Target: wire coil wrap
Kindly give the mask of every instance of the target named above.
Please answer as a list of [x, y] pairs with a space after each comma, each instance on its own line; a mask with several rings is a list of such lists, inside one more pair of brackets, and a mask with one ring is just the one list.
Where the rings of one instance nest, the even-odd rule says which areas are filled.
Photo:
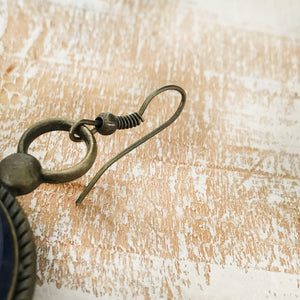
[[142, 116], [137, 112], [131, 114], [123, 116], [117, 116], [117, 121], [118, 123], [117, 128], [120, 129], [127, 129], [135, 127], [139, 125], [144, 121]]

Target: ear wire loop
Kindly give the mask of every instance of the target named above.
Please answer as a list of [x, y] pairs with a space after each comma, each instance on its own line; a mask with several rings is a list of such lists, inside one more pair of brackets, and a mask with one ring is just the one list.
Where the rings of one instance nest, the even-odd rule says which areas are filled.
[[168, 120], [158, 127], [152, 131], [123, 150], [103, 165], [90, 182], [85, 189], [80, 195], [76, 201], [75, 200], [76, 205], [80, 204], [103, 174], [108, 168], [121, 158], [157, 134], [166, 128], [172, 123], [176, 120], [182, 111], [186, 101], [186, 94], [184, 90], [180, 87], [175, 85], [168, 85], [160, 88], [152, 92], [145, 100], [138, 112], [139, 115], [142, 116], [150, 103], [156, 96], [163, 92], [170, 90], [175, 90], [181, 94], [181, 101], [176, 111]]

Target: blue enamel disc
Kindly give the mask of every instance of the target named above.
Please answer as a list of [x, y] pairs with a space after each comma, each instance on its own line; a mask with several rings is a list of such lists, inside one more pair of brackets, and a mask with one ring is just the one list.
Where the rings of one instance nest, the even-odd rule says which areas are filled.
[[16, 199], [9, 190], [2, 185], [0, 180], [0, 300], [32, 300], [35, 285], [36, 271], [36, 253], [33, 235], [27, 218], [23, 210]]
[[18, 262], [18, 246], [17, 242], [16, 235], [12, 222], [6, 209], [0, 200], [0, 299], [7, 299], [11, 298], [14, 292], [16, 282], [16, 278]]

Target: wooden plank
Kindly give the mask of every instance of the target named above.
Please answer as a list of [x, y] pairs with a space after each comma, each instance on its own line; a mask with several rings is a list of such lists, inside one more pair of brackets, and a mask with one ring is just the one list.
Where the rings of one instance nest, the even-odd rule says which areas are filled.
[[[256, 11], [265, 6], [257, 1], [245, 1], [247, 11], [236, 17], [238, 2], [231, 0], [231, 8], [220, 2], [205, 5], [203, 1], [57, 1], [2, 1], [0, 12], [0, 79], [0, 156], [4, 157], [13, 152], [23, 131], [37, 121], [48, 117], [93, 118], [103, 110], [122, 115], [136, 111], [151, 91], [165, 84], [179, 84], [188, 94], [187, 106], [175, 124], [120, 161], [104, 175], [81, 206], [75, 207], [74, 201], [95, 173], [109, 158], [165, 120], [175, 111], [179, 99], [176, 93], [165, 93], [151, 105], [145, 116], [146, 122], [137, 128], [107, 137], [97, 136], [98, 156], [94, 166], [87, 175], [71, 183], [56, 185], [43, 184], [31, 194], [19, 197], [33, 228], [38, 251], [37, 300], [53, 294], [56, 299], [95, 297], [164, 299], [261, 298], [293, 299], [300, 296], [299, 261], [300, 140], [300, 80], [299, 3], [281, 1], [266, 14], [266, 21], [260, 14], [253, 20]], [[51, 133], [41, 137], [31, 146], [31, 151], [47, 168], [58, 169], [71, 166], [84, 156], [85, 146], [71, 142], [66, 133]], [[289, 27], [280, 26], [284, 15], [290, 16]]]

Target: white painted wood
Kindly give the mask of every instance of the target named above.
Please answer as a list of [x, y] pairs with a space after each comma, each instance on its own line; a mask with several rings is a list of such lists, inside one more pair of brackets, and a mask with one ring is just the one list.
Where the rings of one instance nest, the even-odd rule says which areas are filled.
[[[109, 137], [97, 137], [99, 152], [95, 165], [87, 175], [71, 183], [56, 185], [42, 185], [31, 194], [18, 198], [30, 220], [36, 240], [38, 259], [36, 299], [231, 299], [296, 299], [300, 297], [299, 232], [300, 168], [300, 2], [295, 0], [261, 1], [216, 0], [212, 1], [106, 1], [94, 0], [8, 1], [0, 0], [0, 158], [15, 151], [18, 140], [25, 129], [38, 120], [50, 117], [92, 118], [102, 111], [124, 114], [135, 111], [151, 91], [165, 84], [174, 83], [186, 89], [189, 96], [182, 116], [170, 128], [120, 161], [104, 175], [82, 206], [75, 207], [74, 201], [95, 173], [108, 159], [161, 122], [177, 108], [177, 94], [167, 93], [151, 105], [145, 116], [146, 122], [138, 128]], [[70, 167], [84, 155], [85, 146], [71, 143], [66, 134], [52, 133], [42, 137], [32, 145], [31, 152], [48, 168]]]

